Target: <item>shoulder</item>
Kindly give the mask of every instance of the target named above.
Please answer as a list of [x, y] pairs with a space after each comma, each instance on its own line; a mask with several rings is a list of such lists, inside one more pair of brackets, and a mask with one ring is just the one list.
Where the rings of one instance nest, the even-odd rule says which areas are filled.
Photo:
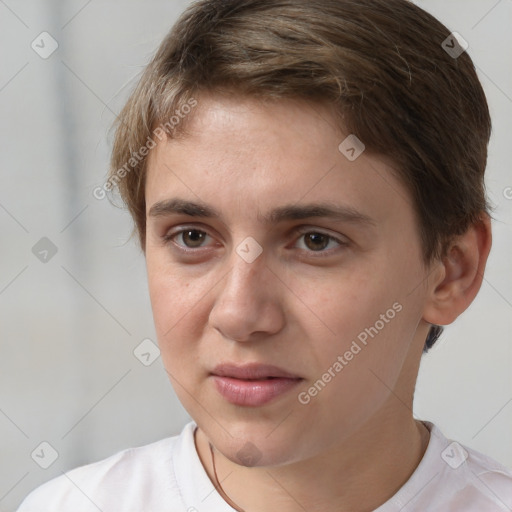
[[111, 511], [126, 512], [145, 510], [159, 511], [162, 503], [176, 506], [175, 510], [181, 510], [181, 505], [174, 470], [173, 459], [184, 432], [192, 425], [188, 424], [180, 435], [170, 437], [142, 446], [123, 450], [103, 460], [73, 469], [49, 481], [32, 491], [21, 504], [17, 512], [58, 512], [62, 511], [85, 512]]
[[461, 465], [458, 480], [460, 485], [460, 489], [457, 495], [462, 496], [466, 495], [468, 501], [472, 495], [472, 501], [476, 503], [479, 499], [482, 504], [488, 506], [491, 504], [496, 508], [488, 510], [504, 510], [508, 511], [512, 510], [512, 470], [488, 456], [478, 451], [455, 442], [452, 442], [449, 449], [457, 447], [464, 461]]
[[421, 510], [425, 512], [441, 510], [448, 510], [452, 512], [501, 512], [512, 510], [512, 471], [494, 459], [458, 442], [446, 438], [437, 426], [429, 422], [424, 422], [431, 432], [431, 439], [423, 459], [410, 480], [404, 487], [404, 494], [400, 493], [400, 498], [410, 500], [409, 508], [405, 507], [404, 512]]

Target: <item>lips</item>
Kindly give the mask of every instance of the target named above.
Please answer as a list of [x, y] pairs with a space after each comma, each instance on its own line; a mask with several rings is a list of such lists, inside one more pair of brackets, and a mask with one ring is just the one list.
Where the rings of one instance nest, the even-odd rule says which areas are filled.
[[217, 366], [212, 373], [211, 377], [218, 392], [229, 402], [234, 405], [255, 407], [263, 405], [292, 390], [303, 378], [275, 366], [255, 363], [242, 366], [226, 363]]

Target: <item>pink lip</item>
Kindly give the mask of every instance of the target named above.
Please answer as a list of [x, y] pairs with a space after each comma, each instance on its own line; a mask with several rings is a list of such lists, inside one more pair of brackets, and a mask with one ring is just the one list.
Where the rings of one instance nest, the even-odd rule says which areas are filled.
[[229, 402], [236, 405], [247, 406], [260, 406], [269, 402], [278, 396], [288, 391], [303, 380], [279, 377], [266, 380], [245, 380], [228, 377], [224, 377], [212, 375], [217, 389], [222, 396]]
[[229, 402], [236, 405], [257, 407], [267, 403], [293, 388], [303, 379], [275, 366], [255, 363], [242, 366], [226, 363], [217, 366], [212, 373], [212, 377], [219, 393]]

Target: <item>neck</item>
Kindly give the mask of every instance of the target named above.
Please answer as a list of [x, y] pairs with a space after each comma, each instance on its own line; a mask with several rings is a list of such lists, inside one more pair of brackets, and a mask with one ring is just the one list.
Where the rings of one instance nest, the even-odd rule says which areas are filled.
[[[375, 416], [355, 434], [340, 444], [313, 458], [277, 467], [256, 467], [248, 468], [234, 463], [215, 449], [215, 464], [217, 476], [225, 494], [223, 498], [236, 508], [250, 512], [262, 512], [279, 507], [282, 512], [302, 512], [307, 509], [322, 512], [346, 511], [371, 512], [390, 499], [409, 478], [418, 465], [428, 445], [429, 434], [424, 425], [414, 419], [405, 406], [401, 417], [393, 406], [392, 414], [386, 414], [386, 405], [380, 414]], [[211, 459], [209, 441], [199, 427], [196, 431], [196, 447], [201, 460], [211, 480], [215, 483], [215, 474]]]

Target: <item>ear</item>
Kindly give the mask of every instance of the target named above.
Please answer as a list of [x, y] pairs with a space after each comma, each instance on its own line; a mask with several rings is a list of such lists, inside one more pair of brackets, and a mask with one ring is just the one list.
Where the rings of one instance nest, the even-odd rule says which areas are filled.
[[442, 325], [447, 325], [451, 323], [468, 308], [480, 289], [487, 260], [492, 243], [491, 222], [489, 215], [484, 212], [478, 222], [473, 225], [462, 235], [456, 238], [450, 245], [444, 257], [436, 263], [437, 268], [431, 273], [434, 277], [429, 287], [424, 309], [423, 320], [431, 324]]

